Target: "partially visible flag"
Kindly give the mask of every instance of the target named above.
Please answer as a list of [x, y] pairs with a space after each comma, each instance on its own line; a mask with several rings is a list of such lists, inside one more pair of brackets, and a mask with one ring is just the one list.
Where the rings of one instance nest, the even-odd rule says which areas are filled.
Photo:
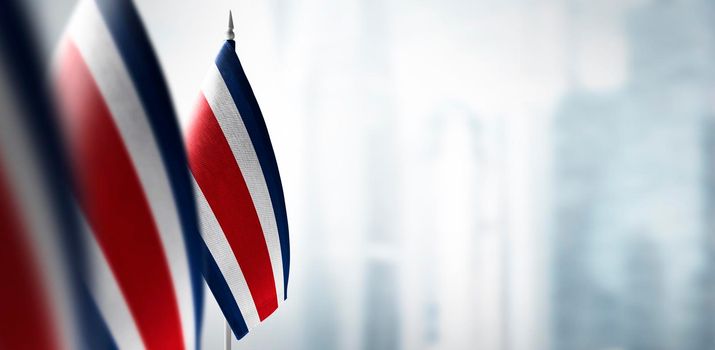
[[77, 303], [81, 276], [79, 269], [82, 254], [78, 244], [75, 217], [70, 208], [66, 172], [53, 116], [54, 111], [45, 82], [44, 70], [30, 30], [16, 0], [0, 1], [0, 349], [71, 349], [83, 347], [79, 341], [79, 311]]
[[229, 38], [221, 49], [205, 80], [193, 118], [185, 134], [190, 166], [193, 176], [200, 217], [201, 231], [207, 252], [206, 280], [235, 335], [240, 339], [252, 328], [269, 316], [287, 296], [290, 254], [286, 211], [281, 181], [275, 157], [264, 119], [236, 53], [230, 19]]
[[100, 340], [103, 345], [128, 349], [192, 349], [197, 347], [202, 304], [201, 262], [195, 205], [181, 136], [163, 76], [138, 14], [130, 0], [81, 0], [74, 12], [55, 63], [55, 84], [62, 112], [62, 125], [68, 145], [81, 215], [85, 227], [89, 270], [89, 289], [107, 331]]

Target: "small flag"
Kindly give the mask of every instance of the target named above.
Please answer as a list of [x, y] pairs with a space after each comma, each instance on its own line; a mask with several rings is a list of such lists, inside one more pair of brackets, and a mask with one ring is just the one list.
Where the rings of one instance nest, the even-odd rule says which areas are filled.
[[230, 19], [228, 37], [206, 77], [193, 118], [185, 133], [189, 162], [194, 181], [199, 211], [201, 232], [207, 251], [205, 278], [236, 337], [240, 339], [252, 328], [272, 314], [286, 297], [290, 257], [286, 211], [282, 186], [274, 153], [263, 117], [235, 50], [232, 19]]
[[79, 310], [75, 302], [78, 298], [81, 277], [78, 268], [82, 254], [77, 243], [75, 218], [68, 204], [67, 178], [53, 116], [53, 108], [45, 82], [41, 61], [31, 34], [18, 3], [13, 0], [0, 1], [0, 349], [79, 349]]
[[166, 86], [156, 58], [137, 12], [130, 0], [81, 0], [75, 10], [60, 49], [56, 65], [55, 84], [62, 112], [61, 122], [70, 156], [82, 221], [85, 227], [89, 270], [88, 287], [107, 331], [97, 342], [122, 349], [192, 349], [197, 347], [202, 304], [201, 262], [196, 212], [181, 136]]

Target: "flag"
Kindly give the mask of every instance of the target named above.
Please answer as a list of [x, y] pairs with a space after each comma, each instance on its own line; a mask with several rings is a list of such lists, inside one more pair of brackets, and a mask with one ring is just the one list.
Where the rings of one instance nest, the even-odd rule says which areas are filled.
[[51, 102], [35, 43], [18, 3], [13, 0], [0, 1], [0, 349], [71, 349], [79, 347], [79, 309], [75, 302], [79, 295], [81, 252], [77, 243], [75, 218], [70, 209], [66, 174]]
[[287, 296], [287, 289], [290, 257], [286, 211], [281, 181], [273, 149], [263, 117], [235, 50], [235, 42], [227, 39], [204, 81], [195, 111], [185, 133], [186, 144], [199, 212], [201, 233], [205, 244], [207, 261], [204, 275], [211, 290], [237, 338], [241, 338], [252, 328], [269, 316]]
[[195, 205], [181, 136], [166, 86], [156, 58], [137, 12], [130, 0], [81, 0], [74, 11], [57, 56], [54, 79], [62, 114], [61, 122], [67, 144], [86, 241], [89, 268], [88, 287], [106, 332], [97, 342], [102, 345], [129, 349], [142, 348], [191, 349], [197, 347], [202, 304], [201, 258]]

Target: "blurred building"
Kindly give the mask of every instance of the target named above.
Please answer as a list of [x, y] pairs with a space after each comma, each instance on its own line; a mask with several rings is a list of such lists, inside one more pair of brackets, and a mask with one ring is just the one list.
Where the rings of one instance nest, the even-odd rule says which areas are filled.
[[555, 349], [711, 349], [713, 330], [703, 326], [703, 314], [712, 315], [712, 303], [703, 295], [712, 295], [712, 274], [707, 242], [712, 242], [712, 227], [707, 218], [708, 199], [703, 195], [704, 181], [712, 152], [705, 147], [703, 128], [711, 123], [713, 76], [715, 65], [712, 5], [707, 1], [661, 1], [645, 2], [633, 8], [625, 24], [630, 65], [626, 85], [613, 91], [591, 92], [576, 83], [562, 101], [554, 120], [554, 203], [552, 277], [552, 343]]
[[380, 0], [362, 0], [357, 2], [358, 34], [355, 42], [358, 54], [358, 81], [355, 90], [365, 123], [365, 162], [363, 170], [366, 192], [365, 208], [366, 220], [365, 234], [366, 246], [363, 264], [365, 269], [363, 297], [363, 326], [362, 348], [366, 350], [400, 349], [401, 334], [400, 289], [399, 267], [402, 254], [398, 227], [400, 220], [400, 206], [399, 169], [401, 165], [397, 143], [398, 134], [394, 93], [390, 87], [394, 86], [389, 50], [392, 38], [389, 22], [390, 15], [387, 4]]

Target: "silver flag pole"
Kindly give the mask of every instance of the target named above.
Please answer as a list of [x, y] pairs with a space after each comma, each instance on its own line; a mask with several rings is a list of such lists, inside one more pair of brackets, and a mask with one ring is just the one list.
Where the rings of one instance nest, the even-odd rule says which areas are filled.
[[224, 345], [224, 349], [227, 350], [231, 350], [232, 345], [231, 342], [232, 338], [231, 329], [227, 320], [225, 322], [225, 326]]
[[[231, 350], [232, 344], [232, 331], [227, 319], [225, 321], [224, 344], [224, 350]], [[233, 40], [235, 36], [234, 31], [233, 32], [234, 27], [231, 10], [229, 13], [228, 31], [226, 32], [227, 40]]]
[[235, 34], [233, 30], [234, 29], [234, 25], [232, 17], [232, 13], [233, 12], [229, 11], [229, 16], [228, 29], [226, 33], [226, 40], [234, 40], [235, 36]]

